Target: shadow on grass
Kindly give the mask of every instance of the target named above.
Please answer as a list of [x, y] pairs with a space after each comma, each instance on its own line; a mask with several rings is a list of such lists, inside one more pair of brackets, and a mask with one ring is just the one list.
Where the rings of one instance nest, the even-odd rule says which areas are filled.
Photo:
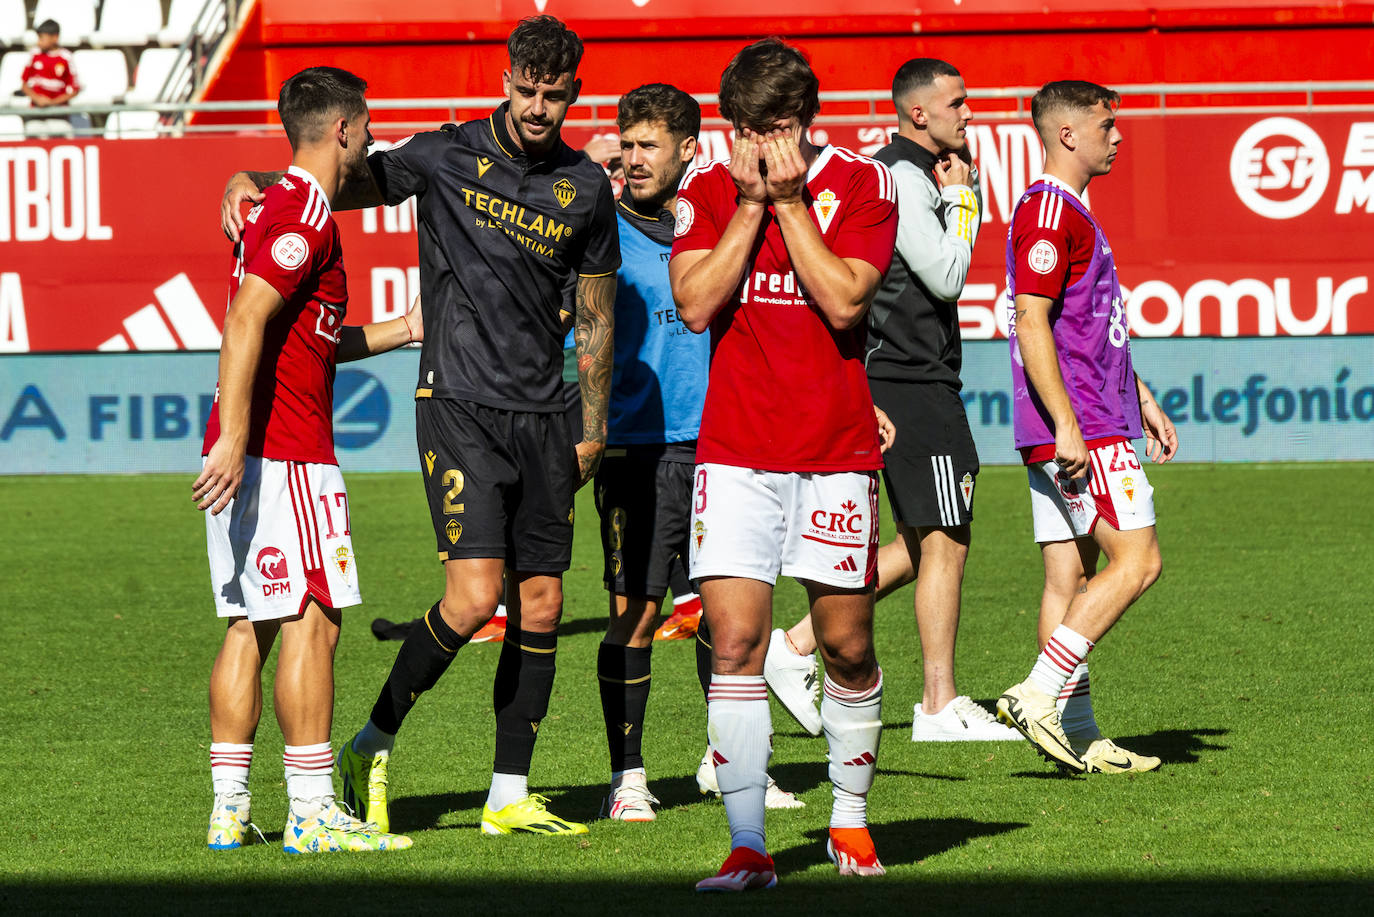
[[[870, 826], [870, 832], [884, 865], [890, 868], [917, 863], [931, 857], [965, 845], [978, 838], [997, 835], [1028, 827], [1028, 823], [987, 823], [964, 819], [913, 819]], [[813, 842], [774, 852], [773, 856], [779, 875], [800, 871], [816, 864], [818, 853], [823, 857], [828, 834], [827, 829], [819, 828], [804, 833]]]
[[1164, 764], [1183, 764], [1198, 763], [1202, 751], [1226, 751], [1229, 746], [1214, 743], [1207, 739], [1227, 735], [1231, 730], [1212, 728], [1160, 730], [1149, 734], [1119, 737], [1115, 739], [1121, 746], [1142, 753], [1159, 757]]
[[[420, 878], [400, 866], [405, 854], [369, 855], [368, 878], [308, 875], [310, 857], [292, 858], [272, 877], [188, 877], [153, 881], [42, 881], [26, 883], [0, 878], [0, 909], [7, 913], [141, 915], [203, 913], [296, 914], [313, 903], [331, 913], [470, 913], [477, 909], [503, 914], [605, 917], [608, 912], [647, 917], [701, 912], [793, 917], [799, 913], [930, 914], [1024, 915], [1045, 912], [1069, 914], [1099, 912], [1106, 903], [1120, 913], [1236, 915], [1352, 915], [1365, 913], [1374, 880], [1315, 877], [1268, 880], [1225, 878], [1142, 881], [1138, 879], [1048, 880], [980, 870], [955, 879], [922, 880], [919, 866], [904, 868], [905, 875], [870, 879], [839, 879], [828, 865], [818, 869], [816, 845], [786, 851], [778, 858], [779, 886], [770, 892], [711, 897], [709, 905], [691, 890], [705, 870], [684, 868], [676, 874], [649, 878], [634, 873], [556, 882], [538, 878], [538, 863], [512, 863], [500, 873], [465, 874], [461, 863]], [[889, 866], [913, 861], [912, 854], [1018, 826], [952, 822], [913, 822], [874, 828]], [[913, 836], [909, 851], [882, 834], [882, 828], [908, 830]], [[933, 830], [928, 842], [914, 836]]]

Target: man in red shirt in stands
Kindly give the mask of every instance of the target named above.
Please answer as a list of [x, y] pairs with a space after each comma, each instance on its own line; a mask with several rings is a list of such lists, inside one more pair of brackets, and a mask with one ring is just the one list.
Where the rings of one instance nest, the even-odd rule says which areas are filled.
[[22, 75], [22, 91], [29, 99], [33, 107], [42, 108], [65, 105], [81, 91], [81, 86], [73, 70], [70, 52], [59, 47], [60, 37], [60, 25], [55, 21], [48, 18], [37, 27], [38, 49]]
[[713, 355], [697, 447], [691, 543], [693, 577], [698, 580], [712, 639], [712, 676], [708, 699], [708, 736], [731, 831], [731, 852], [718, 874], [697, 884], [698, 891], [742, 891], [775, 885], [774, 864], [765, 847], [764, 814], [771, 727], [763, 667], [770, 636], [774, 582], [779, 574], [796, 577], [805, 586], [827, 672], [821, 709], [835, 795], [827, 849], [843, 875], [883, 874], [866, 825], [866, 797], [873, 779], [881, 727], [881, 677], [871, 641], [877, 545], [877, 469], [882, 467], [879, 433], [863, 364], [866, 311], [892, 259], [897, 223], [894, 182], [886, 166], [846, 150], [812, 145], [806, 133], [819, 108], [817, 78], [801, 52], [771, 38], [742, 49], [721, 76], [720, 109], [736, 130], [731, 159], [689, 172], [680, 189], [669, 277], [682, 320], [696, 334], [711, 329]]

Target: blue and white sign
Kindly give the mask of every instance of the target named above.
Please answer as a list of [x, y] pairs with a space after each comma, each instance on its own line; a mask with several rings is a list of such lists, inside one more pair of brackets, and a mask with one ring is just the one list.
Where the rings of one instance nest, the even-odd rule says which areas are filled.
[[[0, 357], [0, 473], [194, 472], [200, 468], [203, 434], [213, 401], [219, 355], [212, 353], [170, 353], [16, 355]], [[336, 377], [334, 421], [337, 457], [343, 470], [378, 471], [411, 470], [417, 466], [413, 403], [419, 351], [403, 350], [339, 367]]]
[[[1300, 338], [1137, 339], [1132, 342], [1135, 367], [1177, 426], [1181, 445], [1178, 460], [1192, 462], [1374, 460], [1374, 337]], [[216, 380], [217, 353], [58, 354], [0, 356], [0, 474], [194, 472], [200, 467], [200, 447]], [[411, 471], [417, 466], [413, 403], [419, 352], [403, 350], [340, 367], [336, 380], [334, 424], [338, 458], [345, 471]], [[1020, 460], [1012, 446], [1009, 360], [1006, 341], [965, 342], [963, 399], [983, 464], [1015, 464]]]

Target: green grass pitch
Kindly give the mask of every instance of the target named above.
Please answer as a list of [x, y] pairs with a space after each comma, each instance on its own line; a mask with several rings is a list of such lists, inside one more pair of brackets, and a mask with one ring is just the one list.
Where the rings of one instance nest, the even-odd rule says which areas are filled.
[[[212, 615], [201, 518], [188, 500], [191, 476], [0, 478], [4, 555], [0, 584], [0, 912], [322, 913], [661, 914], [703, 909], [733, 913], [1237, 913], [1365, 914], [1374, 886], [1374, 756], [1370, 751], [1374, 464], [1153, 467], [1165, 575], [1092, 655], [1098, 721], [1121, 742], [1165, 759], [1159, 772], [1137, 776], [1061, 777], [1021, 743], [914, 745], [908, 735], [921, 682], [909, 587], [879, 606], [877, 646], [886, 675], [884, 743], [869, 813], [887, 877], [861, 882], [837, 878], [822, 849], [829, 808], [823, 740], [806, 737], [776, 704], [773, 775], [808, 807], [769, 815], [768, 835], [781, 874], [778, 890], [728, 900], [696, 898], [691, 883], [717, 869], [728, 844], [722, 805], [700, 799], [692, 777], [704, 745], [704, 712], [688, 641], [657, 646], [645, 749], [653, 789], [665, 805], [654, 825], [594, 823], [587, 838], [482, 837], [477, 829], [492, 753], [491, 677], [498, 647], [469, 646], [406, 723], [393, 764], [393, 826], [414, 835], [415, 848], [399, 854], [285, 857], [278, 843], [212, 855], [203, 846], [209, 802], [206, 678], [223, 629]], [[366, 604], [346, 614], [339, 656], [335, 746], [362, 724], [398, 645], [375, 642], [367, 625], [374, 616], [408, 620], [437, 599], [442, 580], [415, 475], [350, 475], [352, 516]], [[981, 477], [958, 655], [959, 689], [985, 702], [1025, 675], [1032, 661], [1040, 574], [1021, 469], [988, 468]], [[595, 819], [608, 775], [594, 667], [606, 607], [590, 494], [583, 490], [552, 709], [541, 732], [531, 782], [565, 818]], [[253, 777], [255, 822], [277, 836], [285, 816], [278, 730], [269, 710], [259, 731]], [[803, 613], [802, 591], [789, 581], [778, 590], [776, 619], [788, 625]]]

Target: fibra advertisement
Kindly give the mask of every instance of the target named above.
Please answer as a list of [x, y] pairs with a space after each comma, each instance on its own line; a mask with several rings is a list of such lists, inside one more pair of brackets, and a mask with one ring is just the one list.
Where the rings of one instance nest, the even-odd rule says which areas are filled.
[[[1374, 337], [1133, 339], [1134, 366], [1178, 428], [1181, 462], [1374, 460]], [[194, 472], [200, 467], [201, 443], [214, 392], [218, 356], [212, 353], [15, 355], [0, 359], [0, 474]], [[417, 467], [413, 402], [419, 351], [410, 349], [340, 366], [335, 385], [334, 429], [338, 460], [344, 471], [411, 471]], [[962, 395], [982, 464], [1016, 464], [1019, 459], [1012, 445], [1009, 355], [1006, 341], [965, 342]]]
[[[0, 474], [190, 472], [200, 468], [202, 443], [216, 385], [218, 353], [184, 353], [32, 355], [0, 357]], [[417, 468], [413, 400], [418, 369], [419, 349], [405, 349], [362, 361], [339, 365], [335, 382], [334, 432], [337, 458], [343, 471], [397, 471]]]

